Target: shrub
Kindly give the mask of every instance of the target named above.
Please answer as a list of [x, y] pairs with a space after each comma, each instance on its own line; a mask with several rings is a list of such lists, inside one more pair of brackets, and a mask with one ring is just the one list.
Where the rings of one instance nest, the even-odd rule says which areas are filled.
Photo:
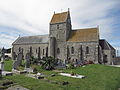
[[55, 65], [56, 59], [52, 58], [54, 57], [48, 56], [50, 57], [44, 57], [43, 59], [42, 66], [40, 66], [44, 69], [49, 70], [55, 69], [54, 68], [56, 64]]
[[74, 69], [74, 67], [75, 69], [74, 64], [70, 63], [72, 64], [68, 64], [68, 69]]

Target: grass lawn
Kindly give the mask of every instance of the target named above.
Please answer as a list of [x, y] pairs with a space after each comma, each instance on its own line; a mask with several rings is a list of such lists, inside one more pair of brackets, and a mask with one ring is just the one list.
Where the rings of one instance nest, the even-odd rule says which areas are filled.
[[27, 77], [24, 75], [16, 75], [4, 77], [11, 80], [12, 80], [18, 84], [25, 87], [30, 89], [33, 90], [49, 90], [47, 89], [52, 90], [117, 90], [120, 86], [120, 68], [116, 67], [107, 66], [103, 65], [96, 64], [94, 65], [89, 65], [84, 67], [80, 67], [75, 69], [71, 69], [63, 70], [65, 72], [70, 73], [71, 71], [78, 74], [84, 75], [87, 77], [84, 79], [77, 79], [69, 77], [61, 76], [57, 74], [53, 71], [49, 71], [41, 70], [41, 68], [37, 67], [39, 70], [40, 71], [45, 74], [49, 74], [47, 75], [54, 73], [57, 75], [53, 77], [47, 77], [48, 80], [51, 80], [59, 82], [66, 81], [70, 82], [69, 83], [68, 85], [64, 85], [63, 87], [63, 85], [53, 84], [44, 80], [39, 80]]
[[13, 62], [12, 60], [5, 60], [4, 66], [4, 70], [7, 71], [11, 71], [12, 70], [12, 66]]

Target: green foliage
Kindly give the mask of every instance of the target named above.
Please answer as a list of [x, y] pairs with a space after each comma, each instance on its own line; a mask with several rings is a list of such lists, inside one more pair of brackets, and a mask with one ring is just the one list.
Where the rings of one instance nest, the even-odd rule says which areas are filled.
[[56, 61], [53, 57], [49, 56], [50, 57], [45, 57], [43, 58], [42, 67], [43, 69], [50, 70], [54, 69], [55, 63]]
[[38, 59], [33, 56], [32, 56], [30, 60], [31, 62], [31, 64], [37, 64], [38, 63]]
[[70, 65], [69, 63], [67, 68], [70, 69], [74, 69], [74, 67], [75, 69], [74, 64], [71, 63]]

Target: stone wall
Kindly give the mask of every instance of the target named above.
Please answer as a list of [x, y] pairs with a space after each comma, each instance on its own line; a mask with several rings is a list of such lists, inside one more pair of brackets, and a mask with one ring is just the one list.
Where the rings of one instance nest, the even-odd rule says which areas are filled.
[[[106, 60], [107, 58], [107, 63], [104, 64], [111, 65], [112, 64], [116, 56], [115, 54], [115, 50], [103, 50], [103, 56], [107, 55], [105, 56], [107, 56]], [[104, 58], [103, 58], [104, 60], [106, 59]]]
[[[23, 48], [23, 55], [26, 55], [27, 51], [30, 50], [30, 46], [32, 49], [32, 54], [35, 58], [36, 57], [38, 56], [39, 46], [40, 48], [40, 54], [41, 58], [46, 56], [46, 48], [48, 47], [48, 43], [44, 43], [46, 44], [25, 44], [17, 45], [13, 45], [12, 52], [16, 52], [17, 55], [20, 49], [22, 50]], [[48, 55], [50, 54], [48, 53], [47, 51]], [[43, 53], [44, 53], [44, 54], [43, 55]], [[25, 56], [24, 57], [25, 59]]]
[[[91, 60], [95, 62], [96, 63], [98, 63], [98, 42], [88, 42], [84, 43], [86, 42], [82, 43], [77, 42], [79, 43], [69, 42], [68, 41], [67, 46], [69, 49], [70, 53], [69, 57], [72, 59], [82, 60], [80, 59], [85, 60]], [[86, 53], [86, 47], [88, 47], [89, 51], [90, 52]], [[72, 55], [72, 46], [74, 48], [74, 52]], [[80, 49], [82, 46], [82, 50]], [[82, 52], [82, 57], [81, 55]]]

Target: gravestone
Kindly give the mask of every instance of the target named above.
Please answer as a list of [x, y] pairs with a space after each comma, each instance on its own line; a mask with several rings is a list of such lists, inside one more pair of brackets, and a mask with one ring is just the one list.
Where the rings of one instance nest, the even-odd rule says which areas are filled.
[[5, 59], [5, 50], [6, 49], [2, 48], [1, 53], [1, 61], [4, 61]]
[[17, 69], [18, 64], [17, 63], [17, 56], [15, 52], [13, 52], [12, 56], [13, 62], [12, 69]]
[[25, 59], [26, 60], [25, 64], [25, 68], [30, 68], [30, 62], [31, 56], [29, 50], [26, 54]]
[[0, 68], [0, 80], [2, 77], [2, 70]]
[[15, 52], [14, 51], [12, 57], [14, 61], [13, 62], [13, 69], [18, 69], [16, 68], [22, 64], [23, 55], [21, 49], [18, 54], [17, 56]]
[[4, 71], [4, 61], [0, 61], [0, 70]]
[[66, 59], [64, 59], [63, 64], [66, 65]]
[[21, 49], [17, 56], [18, 67], [19, 66], [22, 64], [23, 55]]
[[16, 60], [17, 56], [15, 52], [13, 52], [12, 57], [13, 60]]

